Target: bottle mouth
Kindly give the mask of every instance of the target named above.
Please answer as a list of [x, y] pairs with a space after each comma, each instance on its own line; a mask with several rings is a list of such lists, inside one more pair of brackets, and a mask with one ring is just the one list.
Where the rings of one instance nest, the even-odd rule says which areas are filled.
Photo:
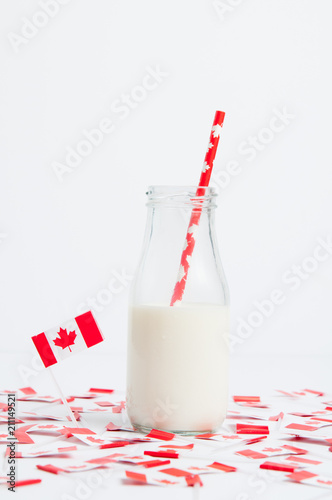
[[146, 193], [148, 197], [147, 206], [165, 206], [175, 208], [179, 207], [186, 208], [186, 207], [203, 209], [206, 208], [216, 208], [216, 198], [218, 194], [215, 187], [187, 186], [171, 186], [153, 185], [148, 187], [148, 189]]

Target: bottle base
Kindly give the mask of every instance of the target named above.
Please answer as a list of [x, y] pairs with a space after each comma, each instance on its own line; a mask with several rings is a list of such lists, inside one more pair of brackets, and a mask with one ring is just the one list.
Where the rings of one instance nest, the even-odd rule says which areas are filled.
[[[175, 434], [182, 436], [192, 436], [204, 434], [208, 433], [212, 433], [216, 432], [216, 429], [210, 430], [187, 430], [189, 431], [183, 430], [173, 430], [158, 429], [157, 427], [154, 429]], [[132, 424], [135, 430], [144, 434], [147, 434], [154, 428], [150, 427], [141, 425], [133, 423]]]

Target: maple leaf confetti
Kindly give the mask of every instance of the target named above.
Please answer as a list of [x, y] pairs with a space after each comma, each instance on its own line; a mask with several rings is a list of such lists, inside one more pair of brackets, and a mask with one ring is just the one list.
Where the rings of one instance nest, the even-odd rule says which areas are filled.
[[53, 341], [56, 346], [61, 347], [64, 349], [68, 347], [70, 352], [72, 352], [70, 348], [70, 345], [74, 345], [76, 336], [77, 336], [74, 329], [74, 331], [70, 331], [68, 335], [67, 330], [68, 329], [62, 329], [60, 326], [60, 331], [58, 332], [59, 338], [54, 339]]

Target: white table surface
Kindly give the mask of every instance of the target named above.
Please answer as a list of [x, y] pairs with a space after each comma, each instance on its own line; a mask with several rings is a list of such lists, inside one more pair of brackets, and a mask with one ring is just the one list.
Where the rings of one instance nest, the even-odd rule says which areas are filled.
[[[138, 499], [171, 499], [248, 500], [257, 499], [280, 500], [300, 499], [305, 500], [332, 498], [331, 490], [303, 485], [280, 480], [280, 473], [256, 468], [255, 473], [237, 471], [236, 473], [203, 475], [204, 485], [201, 489], [182, 487], [160, 487], [127, 483], [120, 477], [120, 471], [109, 472], [109, 477], [104, 477], [98, 487], [83, 488], [82, 484], [89, 485], [89, 474], [94, 475], [96, 471], [60, 476], [37, 470], [33, 459], [23, 459], [18, 461], [18, 479], [31, 477], [43, 479], [40, 484], [17, 488], [14, 498], [55, 500], [92, 499], [102, 500], [114, 498], [119, 499], [133, 498]], [[235, 357], [231, 358], [230, 377], [230, 394], [253, 395], [272, 395], [274, 389], [295, 390], [307, 388], [332, 393], [331, 363], [328, 357], [304, 358], [288, 358], [286, 354], [282, 359], [270, 359]], [[105, 387], [122, 390], [125, 388], [125, 353], [110, 355], [96, 355], [90, 351], [76, 355], [55, 367], [54, 372], [65, 393], [83, 392], [91, 387]], [[57, 395], [52, 379], [45, 369], [37, 370], [34, 356], [31, 352], [3, 352], [0, 357], [0, 389], [13, 389], [30, 385], [40, 393]], [[8, 498], [12, 493], [7, 491], [5, 486], [0, 486], [1, 498]], [[91, 417], [87, 415], [86, 419], [93, 429]], [[44, 458], [43, 463], [55, 463], [52, 457], [48, 462]]]

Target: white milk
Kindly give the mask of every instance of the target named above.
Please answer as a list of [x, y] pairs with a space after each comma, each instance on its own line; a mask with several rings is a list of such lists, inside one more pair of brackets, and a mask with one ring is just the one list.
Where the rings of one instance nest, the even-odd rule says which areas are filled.
[[216, 430], [222, 423], [226, 414], [228, 390], [228, 351], [229, 307], [210, 304], [182, 304], [178, 306], [145, 305], [132, 307], [129, 316], [127, 394], [128, 415], [135, 428], [156, 428], [172, 431], [205, 432]]

